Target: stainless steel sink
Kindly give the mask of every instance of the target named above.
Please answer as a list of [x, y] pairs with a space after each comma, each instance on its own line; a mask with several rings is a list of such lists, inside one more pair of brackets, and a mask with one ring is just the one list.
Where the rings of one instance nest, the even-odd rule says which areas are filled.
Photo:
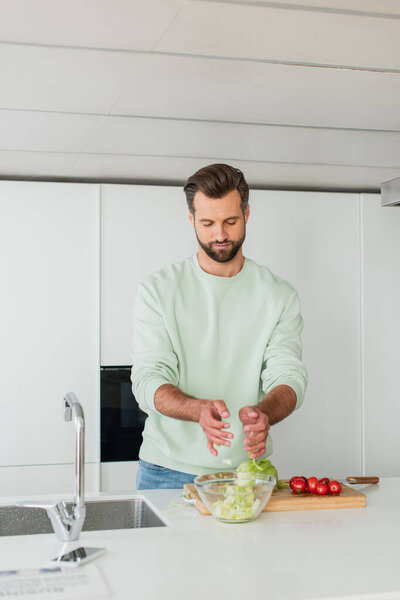
[[[123, 500], [85, 501], [86, 515], [82, 531], [90, 531], [155, 527], [162, 527], [166, 525], [150, 506], [143, 497]], [[13, 506], [2, 506], [0, 510], [0, 536], [9, 536], [39, 534], [53, 533], [53, 528], [45, 510]]]

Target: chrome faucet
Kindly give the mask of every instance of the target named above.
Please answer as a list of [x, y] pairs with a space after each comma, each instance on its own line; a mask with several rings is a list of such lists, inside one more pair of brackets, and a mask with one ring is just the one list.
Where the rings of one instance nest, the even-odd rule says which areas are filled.
[[55, 533], [58, 540], [63, 541], [71, 541], [78, 540], [85, 519], [86, 511], [84, 501], [84, 456], [85, 434], [85, 423], [83, 409], [75, 394], [70, 392], [65, 395], [63, 400], [64, 414], [65, 421], [71, 421], [74, 416], [75, 444], [75, 463], [74, 496], [72, 508], [69, 508], [65, 500], [55, 501], [37, 501], [19, 502], [15, 504], [18, 506], [45, 509], [51, 521]]
[[84, 476], [85, 442], [85, 423], [83, 409], [74, 393], [68, 392], [64, 398], [64, 418], [66, 422], [71, 421], [74, 415], [75, 443], [75, 467], [74, 490], [74, 502], [73, 506], [74, 512], [82, 512], [85, 517], [84, 496]]

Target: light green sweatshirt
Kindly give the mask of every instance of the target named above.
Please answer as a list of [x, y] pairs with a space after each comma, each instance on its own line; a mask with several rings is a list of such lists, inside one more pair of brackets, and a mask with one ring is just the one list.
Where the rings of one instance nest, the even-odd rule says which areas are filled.
[[[153, 274], [139, 285], [134, 311], [134, 333], [132, 351], [132, 390], [141, 408], [147, 415], [140, 454], [142, 459], [168, 468], [192, 474], [201, 474], [223, 470], [230, 470], [248, 458], [244, 450], [244, 434], [238, 416], [239, 409], [244, 406], [258, 404], [268, 391], [281, 384], [291, 386], [297, 395], [297, 408], [301, 405], [307, 383], [307, 374], [302, 362], [302, 347], [300, 336], [303, 325], [297, 293], [289, 283], [276, 276], [266, 267], [246, 258], [241, 271], [233, 277], [214, 276], [203, 271], [195, 255], [180, 262], [173, 263]], [[217, 447], [218, 457], [214, 457], [207, 448], [206, 436], [198, 423], [183, 421], [164, 416], [154, 407], [154, 393], [164, 383], [172, 384], [188, 395], [202, 399], [224, 400], [231, 414], [229, 421], [234, 438], [230, 448], [223, 446]], [[272, 453], [272, 435], [268, 435], [266, 456]]]

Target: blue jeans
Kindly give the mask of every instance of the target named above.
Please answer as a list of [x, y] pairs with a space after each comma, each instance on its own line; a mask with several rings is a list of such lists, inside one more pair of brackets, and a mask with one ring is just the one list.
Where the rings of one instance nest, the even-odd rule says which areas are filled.
[[139, 459], [139, 466], [136, 478], [136, 490], [161, 489], [177, 489], [182, 488], [185, 483], [193, 483], [194, 479], [196, 475], [186, 473], [173, 470]]

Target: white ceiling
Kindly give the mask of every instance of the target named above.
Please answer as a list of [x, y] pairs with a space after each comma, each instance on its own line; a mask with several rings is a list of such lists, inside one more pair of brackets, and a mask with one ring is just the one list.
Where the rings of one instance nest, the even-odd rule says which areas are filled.
[[278, 3], [259, 0], [0, 0], [0, 178], [50, 179], [182, 184], [191, 173], [210, 162], [228, 162], [242, 169], [251, 185], [256, 187], [379, 191], [381, 183], [400, 176], [400, 0], [287, 0]]

